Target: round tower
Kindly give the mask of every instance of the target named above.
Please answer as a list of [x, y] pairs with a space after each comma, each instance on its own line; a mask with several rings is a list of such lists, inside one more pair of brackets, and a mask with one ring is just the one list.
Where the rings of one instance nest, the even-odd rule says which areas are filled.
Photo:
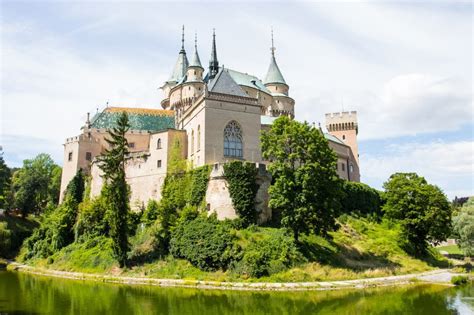
[[197, 36], [195, 33], [195, 47], [194, 54], [192, 59], [188, 66], [186, 74], [186, 80], [183, 85], [183, 89], [182, 98], [193, 98], [197, 97], [203, 93], [204, 93], [204, 85], [203, 76], [204, 68], [202, 67], [200, 59], [197, 48]]
[[275, 56], [275, 50], [273, 36], [273, 29], [271, 35], [272, 44], [271, 49], [271, 61], [267, 73], [263, 82], [266, 88], [270, 91], [273, 98], [273, 102], [269, 111], [272, 116], [276, 116], [287, 115], [293, 118], [294, 116], [294, 101], [289, 95], [289, 87], [286, 82], [277, 64]]

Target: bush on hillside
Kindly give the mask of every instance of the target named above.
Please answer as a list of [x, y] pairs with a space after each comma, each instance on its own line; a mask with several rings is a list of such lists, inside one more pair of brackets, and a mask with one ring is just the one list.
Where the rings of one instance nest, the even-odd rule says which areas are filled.
[[78, 217], [74, 228], [75, 234], [75, 239], [78, 240], [90, 238], [101, 235], [108, 235], [109, 227], [107, 220], [107, 213], [109, 208], [105, 198], [102, 195], [92, 200], [85, 201], [79, 205]]
[[365, 184], [347, 181], [344, 181], [343, 186], [344, 196], [341, 202], [342, 208], [342, 212], [347, 214], [358, 213], [364, 215], [374, 215], [380, 218], [382, 214], [381, 209], [383, 205], [383, 201], [381, 196], [381, 192]]
[[283, 229], [279, 229], [267, 237], [251, 242], [244, 250], [242, 260], [234, 263], [234, 267], [233, 268], [235, 272], [253, 277], [257, 277], [268, 276], [285, 270], [304, 260], [303, 256], [299, 251], [292, 237], [288, 236]]
[[131, 249], [127, 256], [132, 263], [142, 263], [149, 262], [164, 257], [168, 252], [169, 239], [167, 231], [165, 231], [159, 222], [155, 222], [154, 224], [141, 230], [140, 227], [135, 236], [131, 240]]
[[236, 237], [232, 232], [228, 224], [218, 221], [216, 215], [208, 217], [204, 216], [200, 216], [193, 220], [184, 220], [178, 224], [172, 234], [170, 244], [170, 251], [173, 256], [177, 258], [185, 258], [195, 266], [203, 270], [215, 270], [220, 268], [226, 269], [233, 257], [237, 254], [238, 250], [233, 243]]

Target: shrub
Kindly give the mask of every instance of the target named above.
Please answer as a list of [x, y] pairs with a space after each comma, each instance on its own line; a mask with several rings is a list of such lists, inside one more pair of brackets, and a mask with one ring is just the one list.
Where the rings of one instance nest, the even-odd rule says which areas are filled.
[[74, 198], [70, 195], [66, 195], [65, 201], [53, 211], [45, 217], [39, 228], [35, 230], [31, 236], [25, 241], [26, 252], [23, 258], [28, 259], [36, 257], [40, 257], [45, 258], [56, 252], [74, 241], [74, 225], [77, 212], [77, 205]]
[[102, 235], [108, 235], [109, 227], [107, 220], [108, 205], [105, 198], [102, 195], [92, 200], [88, 200], [84, 202], [79, 205], [78, 217], [74, 228], [75, 234], [75, 239], [78, 240], [92, 237]]
[[146, 224], [147, 225], [151, 225], [156, 220], [158, 216], [159, 204], [156, 200], [150, 199], [148, 202], [145, 210], [142, 217], [142, 222]]
[[292, 237], [288, 236], [285, 231], [280, 229], [265, 238], [251, 242], [244, 251], [242, 260], [234, 264], [234, 271], [241, 274], [245, 274], [254, 277], [258, 277], [267, 276], [287, 269], [304, 260], [295, 243]]
[[344, 181], [343, 186], [344, 196], [341, 202], [342, 208], [342, 212], [349, 214], [355, 213], [359, 213], [364, 215], [373, 214], [381, 217], [381, 208], [383, 204], [380, 191], [376, 190], [365, 184], [347, 181]]
[[257, 214], [255, 208], [255, 198], [258, 190], [258, 186], [256, 183], [257, 169], [254, 164], [246, 162], [237, 161], [233, 161], [224, 165], [224, 175], [229, 185], [229, 191], [232, 202], [237, 214], [241, 217], [243, 225], [248, 225], [256, 222], [257, 218]]
[[134, 263], [142, 263], [151, 261], [165, 256], [168, 252], [168, 246], [169, 240], [168, 233], [163, 228], [159, 222], [155, 222], [154, 224], [142, 230], [138, 231], [136, 235], [131, 240], [131, 250], [128, 254], [129, 260]]
[[458, 285], [462, 285], [467, 283], [469, 279], [467, 276], [463, 276], [459, 275], [460, 276], [453, 276], [451, 279], [451, 283], [457, 286]]
[[170, 251], [173, 256], [177, 258], [185, 258], [195, 266], [203, 270], [215, 270], [219, 268], [227, 268], [233, 256], [237, 254], [238, 249], [233, 246], [235, 235], [231, 233], [229, 225], [224, 222], [218, 222], [216, 215], [210, 217], [200, 216], [191, 221], [183, 220], [173, 231], [170, 243]]

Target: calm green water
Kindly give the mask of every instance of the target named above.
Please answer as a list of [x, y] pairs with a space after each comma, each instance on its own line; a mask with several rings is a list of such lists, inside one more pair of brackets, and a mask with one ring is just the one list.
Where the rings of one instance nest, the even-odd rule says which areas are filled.
[[442, 314], [474, 314], [474, 287], [452, 288], [425, 285], [396, 288], [383, 288], [367, 290], [303, 292], [259, 292], [219, 291], [173, 288], [159, 288], [155, 287], [118, 285], [42, 277], [13, 272], [0, 271], [0, 314], [145, 314], [332, 314], [427, 314], [431, 315]]

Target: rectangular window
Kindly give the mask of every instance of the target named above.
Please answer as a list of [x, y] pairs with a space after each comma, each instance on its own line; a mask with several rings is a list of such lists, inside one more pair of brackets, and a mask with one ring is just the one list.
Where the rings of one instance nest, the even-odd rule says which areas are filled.
[[128, 147], [131, 148], [135, 148], [135, 143], [134, 142], [130, 142], [129, 144], [128, 142]]
[[341, 163], [342, 171], [345, 171], [345, 163]]
[[73, 154], [74, 153], [70, 152], [68, 154], [68, 161], [72, 161]]
[[158, 160], [157, 163], [157, 168], [161, 168], [162, 166], [162, 160]]
[[87, 161], [91, 161], [92, 159], [92, 153], [90, 152], [86, 152], [86, 159]]
[[351, 163], [349, 168], [351, 173], [354, 171], [353, 165]]

